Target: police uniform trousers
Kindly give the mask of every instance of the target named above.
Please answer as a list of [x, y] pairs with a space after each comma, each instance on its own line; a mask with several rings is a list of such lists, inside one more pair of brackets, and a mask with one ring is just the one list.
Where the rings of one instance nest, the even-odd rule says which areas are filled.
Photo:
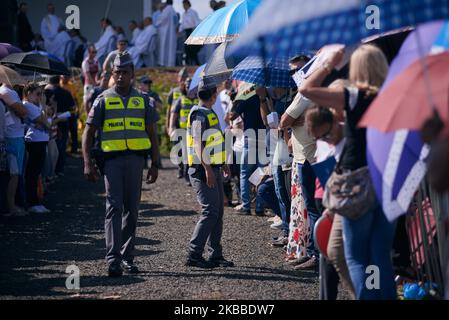
[[144, 164], [144, 157], [133, 153], [127, 153], [105, 161], [104, 176], [106, 195], [106, 207], [105, 228], [106, 246], [107, 250], [106, 259], [108, 265], [118, 265], [122, 260], [133, 261], [134, 255], [135, 237], [141, 193], [142, 179]]
[[190, 174], [190, 180], [193, 188], [197, 194], [198, 201], [201, 206], [201, 216], [195, 228], [190, 242], [189, 251], [190, 256], [197, 257], [202, 256], [206, 243], [208, 244], [209, 258], [213, 259], [222, 257], [222, 251], [221, 240], [223, 228], [224, 200], [223, 180], [221, 167], [212, 167], [216, 178], [216, 185], [212, 188], [208, 188], [205, 178], [199, 178], [194, 174]]

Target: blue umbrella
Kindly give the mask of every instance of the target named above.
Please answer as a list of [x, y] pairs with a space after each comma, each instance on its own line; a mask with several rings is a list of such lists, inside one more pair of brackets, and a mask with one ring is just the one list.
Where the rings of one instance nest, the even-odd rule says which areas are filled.
[[[370, 172], [378, 198], [388, 219], [392, 221], [407, 211], [415, 193], [427, 170], [426, 160], [429, 153], [429, 147], [423, 143], [419, 131], [400, 130], [395, 132], [384, 133], [374, 128], [367, 128], [367, 159]], [[397, 57], [393, 60], [386, 80], [380, 93], [399, 75], [413, 63], [420, 58], [421, 53], [428, 54], [434, 51], [449, 50], [449, 22], [436, 21], [421, 25], [407, 37], [402, 46]], [[419, 43], [416, 39], [422, 39]]]
[[199, 24], [186, 41], [185, 44], [198, 45], [220, 43], [233, 40], [239, 36], [248, 23], [248, 19], [252, 14], [257, 6], [260, 4], [261, 0], [242, 0], [218, 10], [211, 14]]
[[280, 58], [270, 59], [265, 62], [261, 57], [254, 56], [246, 58], [234, 68], [230, 79], [238, 80], [266, 87], [294, 88], [296, 85], [292, 78], [290, 71], [288, 60]]
[[243, 56], [264, 54], [268, 57], [281, 56], [290, 56], [305, 50], [318, 49], [327, 44], [339, 43], [349, 45], [358, 43], [361, 39], [392, 30], [425, 22], [449, 17], [449, 2], [445, 0], [337, 0], [330, 1], [325, 0], [265, 0], [251, 19], [246, 30], [236, 41], [231, 49], [231, 53], [236, 53]]
[[202, 80], [204, 68], [206, 67], [206, 64], [204, 64], [197, 68], [192, 78], [189, 89], [189, 94], [194, 93], [192, 92], [196, 91], [199, 85]]

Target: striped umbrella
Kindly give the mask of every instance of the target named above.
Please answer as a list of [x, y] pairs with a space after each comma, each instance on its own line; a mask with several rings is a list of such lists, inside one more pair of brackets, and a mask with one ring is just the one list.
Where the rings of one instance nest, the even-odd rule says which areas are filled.
[[209, 15], [207, 18], [200, 23], [185, 42], [186, 44], [197, 45], [220, 43], [236, 39], [247, 25], [249, 17], [251, 16], [256, 8], [261, 2], [261, 0], [240, 0], [235, 3], [218, 10]]

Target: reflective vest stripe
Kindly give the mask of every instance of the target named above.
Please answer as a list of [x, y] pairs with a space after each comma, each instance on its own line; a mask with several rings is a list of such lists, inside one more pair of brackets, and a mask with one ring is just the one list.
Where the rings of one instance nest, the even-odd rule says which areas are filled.
[[118, 97], [108, 97], [110, 98], [106, 98], [105, 109], [108, 110], [120, 109], [124, 109], [124, 106], [121, 99]]
[[126, 141], [121, 139], [119, 140], [112, 140], [102, 141], [101, 143], [101, 147], [104, 152], [120, 151], [124, 151], [127, 149], [126, 142]]
[[217, 117], [214, 113], [211, 113], [207, 114], [207, 116], [209, 121], [209, 125], [212, 127], [218, 124], [219, 122], [218, 118]]
[[109, 119], [104, 121], [103, 130], [103, 132], [109, 132], [120, 131], [124, 130], [124, 123], [122, 118], [118, 118], [120, 119]]
[[206, 144], [207, 147], [212, 147], [223, 144], [224, 143], [224, 139], [223, 135], [221, 131], [217, 131], [217, 132], [211, 134], [207, 137]]
[[126, 118], [125, 121], [126, 129], [129, 130], [134, 130], [143, 131], [145, 130], [144, 119], [138, 118]]

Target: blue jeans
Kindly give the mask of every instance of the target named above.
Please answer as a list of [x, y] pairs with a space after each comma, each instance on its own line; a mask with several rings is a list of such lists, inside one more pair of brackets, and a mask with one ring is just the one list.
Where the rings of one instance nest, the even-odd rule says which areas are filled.
[[277, 198], [280, 211], [280, 216], [283, 222], [282, 228], [284, 235], [288, 237], [289, 233], [290, 212], [291, 206], [291, 202], [289, 196], [289, 191], [287, 190], [286, 183], [285, 174], [282, 169], [282, 166], [272, 166], [273, 180], [274, 178], [275, 191]]
[[275, 191], [275, 184], [273, 180], [270, 180], [270, 181], [260, 184], [257, 191], [257, 196], [261, 198], [264, 202], [266, 206], [273, 210], [273, 211], [276, 215], [280, 216], [281, 213], [278, 199], [274, 191]]
[[[345, 256], [349, 271], [354, 287], [357, 299], [368, 300], [378, 299], [383, 300], [391, 300], [396, 299], [396, 289], [394, 279], [394, 275], [391, 257], [391, 250], [394, 238], [395, 228], [396, 223], [390, 223], [386, 218], [381, 207], [377, 202], [367, 213], [357, 220], [351, 220], [347, 218], [343, 218], [343, 226], [344, 248]], [[372, 271], [366, 270], [369, 265], [376, 265], [379, 269], [379, 288], [369, 289], [366, 285], [367, 277], [374, 275]], [[372, 282], [368, 278], [368, 285]]]
[[[252, 174], [260, 165], [258, 160], [258, 156], [256, 154], [256, 164], [248, 164], [249, 154], [249, 150], [248, 143], [245, 141], [242, 154], [242, 160], [240, 166], [240, 186], [242, 205], [244, 209], [249, 210], [251, 209], [251, 198], [250, 185], [249, 178]], [[263, 202], [260, 196], [256, 196], [256, 212], [264, 212]], [[255, 150], [251, 150], [251, 152], [256, 152]]]
[[302, 164], [298, 164], [298, 169], [300, 181], [301, 191], [303, 196], [309, 219], [310, 241], [307, 250], [307, 255], [310, 257], [314, 256], [319, 257], [319, 252], [315, 245], [313, 234], [314, 227], [316, 222], [320, 216], [320, 214], [316, 206], [315, 198], [316, 176], [309, 162], [307, 160]]

